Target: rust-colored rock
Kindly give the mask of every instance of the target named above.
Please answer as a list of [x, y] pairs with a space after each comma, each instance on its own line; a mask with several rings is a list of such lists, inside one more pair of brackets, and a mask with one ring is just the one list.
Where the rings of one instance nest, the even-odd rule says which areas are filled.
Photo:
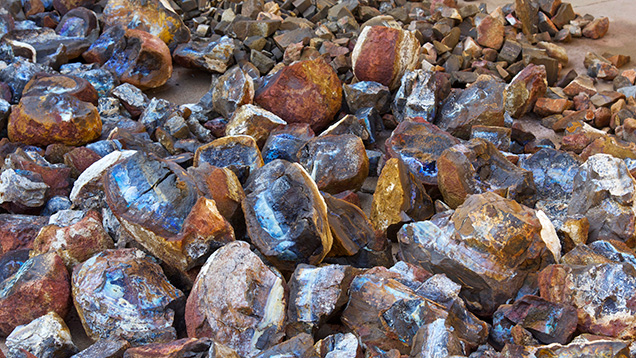
[[25, 262], [17, 272], [0, 283], [0, 335], [6, 336], [17, 326], [26, 324], [52, 310], [64, 318], [70, 307], [70, 300], [71, 294], [70, 289], [69, 274], [61, 258], [56, 253], [48, 253], [31, 258]]
[[223, 349], [227, 350], [222, 357], [231, 358], [238, 358], [238, 355], [227, 347], [221, 347], [208, 338], [185, 338], [167, 343], [154, 343], [138, 347], [128, 349], [123, 356], [125, 358], [153, 358], [160, 357], [165, 358], [208, 357], [208, 353], [213, 345], [215, 350]]
[[33, 243], [41, 228], [48, 224], [48, 217], [38, 216], [19, 215], [9, 214], [0, 214], [0, 242], [0, 254], [4, 254], [10, 251], [22, 249], [32, 249]]
[[302, 61], [286, 67], [266, 78], [262, 86], [255, 93], [254, 102], [282, 118], [288, 123], [308, 123], [314, 131], [318, 132], [328, 126], [341, 106], [342, 98], [342, 88], [341, 83], [332, 67], [321, 58], [311, 60]]
[[51, 251], [55, 251], [64, 261], [66, 266], [70, 269], [77, 264], [86, 260], [95, 254], [105, 250], [114, 248], [114, 244], [112, 239], [103, 228], [101, 215], [95, 211], [89, 211], [82, 220], [77, 223], [65, 227], [61, 227], [57, 225], [48, 225], [42, 228], [35, 240], [31, 253], [31, 257]]
[[573, 102], [567, 99], [560, 98], [556, 99], [542, 97], [538, 98], [534, 106], [533, 112], [540, 116], [545, 117], [556, 114], [560, 114], [567, 110], [571, 109], [573, 106]]
[[376, 235], [373, 227], [366, 215], [358, 206], [325, 193], [323, 194], [327, 207], [328, 220], [333, 238], [333, 244], [328, 256], [351, 256], [357, 253], [368, 244], [372, 244], [375, 241]]
[[462, 204], [467, 195], [492, 191], [509, 198], [528, 205], [532, 205], [536, 189], [531, 173], [514, 165], [490, 142], [476, 138], [464, 144], [458, 144], [444, 151], [440, 156], [437, 162], [439, 188], [444, 198], [445, 203], [454, 208]]
[[361, 32], [352, 53], [352, 66], [356, 78], [361, 81], [374, 81], [386, 86], [393, 90], [399, 86], [402, 77], [406, 71], [412, 70], [416, 67], [420, 45], [414, 34], [405, 30], [382, 26], [367, 26]]
[[585, 26], [582, 31], [583, 36], [594, 39], [598, 39], [604, 37], [607, 32], [608, 32], [610, 23], [609, 19], [606, 17], [602, 17], [594, 20]]
[[286, 285], [283, 278], [263, 263], [258, 256], [251, 252], [246, 242], [237, 241], [226, 245], [210, 256], [197, 277], [196, 281], [187, 301], [185, 313], [188, 337], [210, 337], [215, 341], [235, 350], [241, 356], [251, 356], [280, 342], [283, 335], [286, 305]]
[[481, 45], [487, 47], [497, 50], [501, 48], [504, 40], [504, 24], [497, 18], [487, 15], [477, 19], [476, 27], [477, 31], [477, 37], [476, 41]]
[[517, 74], [506, 88], [504, 92], [504, 106], [506, 111], [514, 118], [519, 118], [532, 110], [537, 100], [545, 94], [548, 84], [546, 70], [544, 66], [540, 65], [529, 64], [527, 67]]
[[64, 155], [64, 164], [71, 169], [71, 174], [73, 178], [77, 178], [83, 172], [96, 162], [102, 158], [89, 148], [83, 147], [77, 147]]
[[37, 73], [26, 85], [23, 91], [23, 97], [30, 96], [42, 96], [52, 92], [57, 93], [65, 93], [71, 95], [81, 101], [89, 102], [97, 106], [98, 98], [98, 93], [91, 83], [85, 79], [73, 76], [61, 75], [55, 75], [44, 73]]
[[137, 29], [145, 31], [159, 38], [173, 50], [180, 43], [184, 43], [190, 41], [190, 32], [188, 28], [177, 14], [164, 7], [163, 3], [158, 0], [143, 1], [141, 0], [109, 0], [104, 9], [102, 20], [106, 27], [117, 25], [132, 29]]
[[214, 200], [219, 213], [233, 224], [238, 219], [242, 219], [241, 202], [245, 196], [242, 186], [234, 172], [228, 168], [221, 168], [212, 166], [206, 162], [196, 167], [192, 167], [188, 168], [188, 173], [194, 180], [198, 189], [206, 198]]
[[101, 135], [102, 123], [96, 107], [90, 103], [81, 101], [68, 94], [49, 93], [42, 96], [27, 96], [22, 98], [11, 114], [8, 125], [8, 135], [11, 140], [30, 145], [44, 146], [54, 143], [61, 143], [69, 145], [82, 145], [97, 139]]

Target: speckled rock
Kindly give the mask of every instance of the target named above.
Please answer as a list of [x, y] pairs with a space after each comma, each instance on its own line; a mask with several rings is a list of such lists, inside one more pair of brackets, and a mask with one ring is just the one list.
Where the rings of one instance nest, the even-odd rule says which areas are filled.
[[275, 160], [254, 172], [250, 177], [245, 187], [246, 196], [242, 203], [248, 233], [254, 245], [281, 271], [292, 272], [297, 263], [319, 264], [332, 247], [333, 239], [329, 228], [326, 205], [316, 185], [307, 172], [298, 164], [280, 160]]
[[292, 337], [302, 333], [314, 334], [320, 327], [336, 313], [340, 311], [348, 301], [348, 288], [356, 273], [355, 269], [350, 266], [336, 265], [329, 265], [318, 267], [299, 264], [289, 280], [289, 299], [286, 329], [287, 336]]
[[312, 335], [305, 333], [301, 333], [279, 344], [259, 353], [253, 357], [258, 358], [274, 358], [282, 356], [292, 358], [319, 358], [314, 348], [314, 341]]
[[3, 235], [0, 235], [0, 255], [14, 250], [25, 249], [31, 249], [33, 246], [33, 242], [38, 233], [43, 226], [47, 225], [48, 221], [48, 217], [24, 215], [11, 214], [0, 214], [0, 231]]
[[350, 134], [318, 136], [304, 145], [298, 152], [298, 161], [305, 168], [320, 190], [333, 194], [348, 190], [358, 190], [368, 175], [369, 167], [369, 162], [364, 145], [360, 137]]
[[629, 246], [636, 245], [636, 218], [634, 209], [636, 190], [636, 182], [630, 174], [628, 168], [623, 161], [607, 154], [597, 154], [592, 156], [582, 165], [574, 178], [572, 198], [569, 203], [568, 210], [569, 215], [583, 215], [588, 218], [590, 225], [589, 242], [604, 239], [613, 239], [626, 242]]
[[70, 293], [69, 274], [61, 258], [56, 253], [48, 253], [31, 258], [27, 261], [13, 274], [0, 283], [0, 335], [6, 336], [17, 326], [26, 324], [52, 310], [63, 317], [68, 313], [70, 306]]
[[174, 311], [167, 307], [174, 301], [183, 297], [183, 293], [169, 283], [160, 267], [153, 259], [137, 249], [106, 250], [75, 267], [72, 278], [73, 300], [87, 335], [93, 339], [122, 337], [127, 340], [134, 346], [157, 342], [168, 342], [176, 339], [176, 333], [173, 327]]
[[158, 0], [145, 1], [135, 0], [109, 0], [104, 8], [102, 20], [106, 27], [117, 25], [132, 29], [137, 29], [145, 31], [157, 37], [167, 44], [173, 50], [179, 43], [184, 43], [190, 41], [190, 32], [188, 28], [177, 14], [166, 8], [162, 2]]
[[403, 162], [396, 158], [391, 158], [386, 163], [380, 175], [373, 197], [370, 219], [376, 229], [386, 233], [388, 229], [392, 233], [396, 232], [403, 223], [411, 221], [416, 221], [425, 220], [431, 217], [434, 212], [433, 202], [425, 190], [421, 183], [418, 182]]
[[123, 339], [99, 339], [99, 340], [84, 350], [73, 356], [70, 358], [122, 358], [125, 351], [130, 347], [130, 343]]
[[16, 356], [21, 353], [21, 348], [38, 357], [45, 358], [67, 357], [79, 351], [72, 340], [70, 331], [62, 318], [56, 312], [49, 312], [49, 313], [34, 320], [28, 324], [16, 327], [6, 339], [6, 345], [10, 356]]
[[396, 118], [400, 122], [407, 120], [422, 120], [432, 122], [435, 120], [442, 98], [445, 98], [450, 90], [450, 84], [447, 79], [445, 82], [443, 75], [439, 72], [428, 71], [420, 70], [407, 71], [401, 79], [401, 84], [396, 94], [392, 104], [392, 113]]
[[[123, 356], [125, 358], [143, 358], [147, 357], [178, 358], [207, 358], [211, 346], [215, 344], [210, 338], [203, 338], [199, 339], [195, 338], [184, 338], [168, 343], [154, 343], [138, 347], [128, 349]], [[229, 354], [227, 358], [232, 358]]]
[[399, 86], [402, 77], [406, 71], [414, 69], [417, 63], [418, 51], [420, 44], [412, 32], [384, 26], [367, 26], [361, 31], [352, 54], [352, 65], [355, 76], [361, 81], [374, 81], [383, 84], [393, 90]]
[[460, 294], [471, 311], [481, 315], [491, 315], [499, 305], [514, 297], [528, 274], [544, 267], [560, 258], [560, 243], [551, 224], [541, 221], [535, 211], [512, 200], [503, 198], [492, 192], [469, 196], [464, 203], [453, 212], [439, 213], [429, 221], [408, 224], [402, 228], [398, 234], [400, 249], [406, 261], [413, 263], [435, 273], [445, 273], [452, 280], [464, 286]]
[[109, 207], [125, 229], [138, 243], [162, 260], [178, 270], [184, 272], [197, 265], [201, 265], [213, 250], [228, 242], [234, 241], [234, 233], [232, 227], [217, 209], [214, 200], [199, 196], [192, 178], [180, 167], [173, 163], [152, 158], [140, 152], [111, 166], [103, 177], [105, 197]]
[[286, 305], [286, 285], [282, 277], [263, 263], [255, 254], [250, 251], [247, 243], [238, 241], [226, 245], [211, 256], [201, 270], [187, 301], [185, 313], [188, 337], [211, 337], [214, 341], [225, 345], [235, 350], [241, 356], [251, 356], [278, 343], [282, 339], [284, 326]]
[[35, 256], [41, 254], [51, 251], [55, 251], [64, 261], [66, 266], [71, 270], [77, 264], [86, 260], [95, 254], [105, 250], [114, 248], [114, 244], [112, 239], [103, 228], [101, 215], [95, 211], [89, 211], [82, 220], [74, 224], [64, 227], [56, 225], [48, 225], [42, 228], [35, 239], [31, 256]]
[[444, 198], [445, 203], [454, 208], [462, 204], [467, 195], [491, 191], [524, 204], [532, 206], [535, 200], [534, 196], [536, 189], [531, 172], [520, 168], [511, 163], [492, 143], [481, 139], [474, 139], [464, 144], [458, 144], [444, 151], [440, 156], [437, 162], [439, 188]]
[[407, 121], [399, 124], [392, 133], [390, 138], [385, 143], [389, 157], [400, 159], [404, 163], [419, 182], [429, 185], [436, 185], [438, 172], [437, 165], [437, 160], [443, 151], [459, 143], [460, 141], [446, 132], [441, 130], [434, 125], [427, 122], [417, 122]]
[[314, 60], [301, 61], [286, 67], [265, 78], [264, 82], [256, 91], [254, 99], [255, 103], [279, 116], [288, 123], [308, 123], [315, 132], [327, 127], [341, 107], [342, 97], [342, 87], [341, 83], [332, 67], [320, 57]]

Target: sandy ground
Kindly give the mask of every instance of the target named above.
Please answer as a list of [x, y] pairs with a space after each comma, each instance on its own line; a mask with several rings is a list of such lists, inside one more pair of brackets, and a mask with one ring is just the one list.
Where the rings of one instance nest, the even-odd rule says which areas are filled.
[[[569, 0], [574, 6], [577, 13], [584, 14], [588, 13], [597, 16], [608, 16], [611, 22], [609, 33], [601, 40], [577, 39], [565, 45], [570, 59], [569, 68], [574, 68], [580, 73], [584, 73], [583, 62], [585, 54], [589, 51], [594, 51], [600, 54], [607, 52], [614, 54], [622, 54], [631, 56], [633, 61], [624, 68], [636, 67], [636, 47], [633, 43], [636, 36], [636, 0]], [[178, 104], [195, 103], [208, 91], [211, 81], [211, 75], [203, 72], [176, 67], [172, 77], [167, 84], [157, 89], [146, 92], [148, 96], [163, 98]], [[67, 319], [75, 342], [80, 349], [86, 348], [92, 342], [85, 334], [77, 315], [73, 310]], [[487, 3], [491, 12], [498, 6], [511, 2], [511, 0], [485, 0], [480, 2]], [[4, 340], [0, 338], [0, 348], [5, 352]], [[465, 5], [466, 1], [460, 0]]]

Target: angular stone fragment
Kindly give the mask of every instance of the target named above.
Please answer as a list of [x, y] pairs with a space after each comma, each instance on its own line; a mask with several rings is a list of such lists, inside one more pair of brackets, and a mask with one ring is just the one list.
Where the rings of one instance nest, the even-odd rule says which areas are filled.
[[287, 124], [286, 122], [276, 115], [255, 105], [249, 104], [244, 104], [236, 110], [227, 124], [225, 131], [226, 135], [230, 136], [239, 135], [248, 135], [253, 137], [256, 141], [259, 148], [262, 148], [268, 138], [271, 131]]
[[364, 357], [363, 350], [358, 338], [352, 333], [336, 333], [338, 334], [331, 335], [315, 343], [316, 350], [320, 358], [360, 358]]
[[461, 342], [453, 328], [448, 324], [446, 319], [442, 318], [438, 318], [426, 324], [419, 328], [415, 337], [414, 337], [410, 357], [420, 358], [452, 355], [463, 356], [467, 353], [462, 346]]
[[594, 85], [592, 78], [586, 75], [579, 75], [564, 88], [563, 90], [566, 95], [573, 97], [581, 93], [585, 93], [591, 96], [596, 95], [597, 91]]
[[391, 158], [386, 163], [378, 180], [377, 186], [374, 194], [371, 212], [370, 219], [376, 229], [385, 232], [389, 229], [396, 231], [404, 222], [425, 220], [432, 216], [434, 211], [433, 203], [430, 197], [422, 186], [409, 171], [405, 164], [400, 160], [396, 158]]
[[187, 301], [185, 313], [188, 337], [210, 337], [215, 341], [235, 350], [241, 356], [251, 356], [278, 343], [282, 339], [286, 305], [286, 285], [282, 277], [264, 264], [255, 254], [250, 251], [247, 243], [238, 241], [227, 245], [216, 251], [208, 260], [201, 270]]
[[243, 105], [247, 104], [251, 104], [254, 98], [254, 84], [250, 75], [238, 66], [235, 66], [218, 78], [217, 82], [212, 91], [213, 109], [226, 118], [231, 118], [234, 112]]
[[545, 117], [556, 114], [560, 114], [567, 110], [571, 109], [573, 105], [573, 102], [563, 98], [555, 99], [548, 98], [544, 97], [539, 97], [535, 103], [533, 110], [533, 112], [542, 117]]
[[190, 41], [190, 32], [188, 28], [177, 14], [164, 6], [164, 3], [158, 0], [145, 1], [135, 0], [109, 0], [104, 8], [102, 19], [106, 27], [118, 25], [125, 28], [134, 29], [145, 31], [159, 38], [173, 50], [180, 43], [184, 43]]
[[292, 337], [302, 333], [314, 334], [321, 325], [342, 309], [349, 299], [347, 293], [350, 284], [354, 277], [356, 270], [349, 266], [331, 265], [316, 267], [308, 265], [299, 264], [289, 280], [289, 299], [286, 330], [287, 336]]
[[504, 25], [499, 19], [488, 15], [481, 17], [476, 17], [476, 26], [477, 36], [476, 40], [480, 45], [497, 50], [501, 48], [504, 40]]
[[356, 254], [368, 244], [375, 242], [376, 236], [372, 225], [363, 211], [355, 205], [325, 193], [323, 194], [327, 207], [328, 219], [333, 239], [333, 244], [328, 256], [351, 256]]
[[351, 56], [354, 75], [361, 81], [373, 81], [383, 84], [393, 90], [399, 86], [401, 79], [405, 72], [414, 69], [417, 61], [418, 51], [420, 45], [414, 34], [409, 31], [383, 26], [367, 26], [361, 31]]
[[194, 338], [184, 338], [168, 343], [154, 343], [138, 347], [131, 348], [126, 351], [123, 357], [128, 358], [149, 358], [153, 357], [172, 358], [180, 358], [184, 357], [193, 358], [203, 358], [208, 357], [209, 347], [215, 343], [211, 339], [207, 338], [198, 339]]
[[502, 346], [506, 343], [513, 343], [513, 338], [510, 330], [516, 325], [522, 327], [531, 333], [535, 339], [544, 344], [558, 343], [563, 344], [567, 344], [571, 339], [577, 327], [578, 322], [576, 308], [568, 303], [553, 303], [536, 296], [526, 295], [512, 304], [500, 306], [494, 316], [494, 329], [491, 336], [496, 342]]
[[584, 27], [582, 32], [583, 36], [594, 39], [598, 39], [604, 37], [607, 32], [608, 32], [610, 23], [608, 17], [602, 17], [593, 20], [588, 24]]
[[386, 142], [387, 153], [390, 157], [399, 159], [404, 163], [419, 182], [429, 185], [436, 185], [438, 172], [437, 167], [437, 160], [443, 151], [459, 143], [458, 139], [441, 130], [434, 125], [427, 122], [417, 122], [407, 121], [399, 124]]
[[198, 189], [206, 198], [214, 200], [219, 213], [231, 223], [237, 223], [233, 225], [236, 231], [239, 220], [242, 220], [241, 202], [245, 196], [240, 182], [235, 174], [229, 168], [224, 168], [214, 167], [206, 163], [196, 167], [192, 167], [188, 168], [188, 173], [194, 180]]
[[532, 110], [538, 98], [545, 94], [547, 87], [547, 74], [544, 66], [537, 66], [530, 63], [527, 67], [517, 74], [506, 88], [504, 92], [504, 105], [506, 112], [510, 114], [513, 118], [519, 118]]
[[464, 144], [458, 144], [444, 151], [440, 156], [437, 162], [438, 174], [438, 184], [445, 201], [452, 209], [463, 203], [467, 195], [490, 191], [498, 193], [506, 197], [528, 205], [533, 205], [536, 190], [531, 173], [514, 165], [490, 142], [480, 139], [474, 139]]
[[326, 205], [315, 184], [307, 172], [298, 164], [276, 159], [254, 172], [250, 177], [245, 187], [246, 196], [242, 203], [248, 233], [254, 245], [280, 270], [286, 272], [293, 271], [297, 263], [319, 264], [332, 247], [333, 239], [329, 228]]
[[76, 178], [84, 171], [101, 158], [98, 154], [91, 150], [85, 147], [78, 147], [69, 152], [64, 155], [64, 164], [71, 169], [71, 177]]
[[256, 358], [274, 358], [282, 356], [293, 358], [319, 358], [314, 349], [314, 341], [312, 336], [306, 333], [302, 333], [295, 336], [288, 340], [266, 350], [254, 356]]
[[98, 95], [96, 90], [89, 81], [78, 77], [62, 75], [52, 75], [43, 73], [39, 73], [30, 80], [26, 85], [22, 93], [23, 97], [30, 96], [43, 96], [50, 92], [69, 94], [81, 101], [88, 102], [97, 105]]
[[326, 127], [331, 122], [341, 106], [342, 98], [342, 87], [341, 83], [332, 67], [320, 57], [314, 60], [301, 61], [286, 67], [266, 78], [263, 83], [256, 91], [254, 99], [255, 103], [277, 115], [288, 123], [308, 123], [314, 131], [318, 131]]
[[630, 247], [636, 246], [636, 218], [634, 208], [634, 197], [636, 193], [636, 182], [631, 176], [627, 167], [623, 161], [607, 154], [597, 154], [592, 156], [582, 165], [574, 178], [572, 198], [569, 203], [568, 210], [569, 215], [583, 215], [588, 218], [590, 224], [589, 241], [612, 239], [625, 242]]
[[[245, 135], [237, 135], [235, 136], [228, 136], [220, 138], [198, 148], [194, 157], [194, 166], [198, 166], [204, 163], [219, 167], [228, 167], [232, 166], [240, 170], [248, 169], [248, 174], [263, 166], [263, 160], [255, 139], [253, 137]], [[240, 176], [239, 179], [245, 179]]]
[[570, 358], [592, 356], [598, 357], [599, 356], [616, 358], [630, 356], [630, 341], [607, 338], [593, 335], [584, 334], [575, 338], [571, 343], [566, 345], [554, 344], [546, 346], [537, 347], [534, 351], [535, 356], [540, 357], [559, 356], [557, 357]]
[[33, 246], [33, 242], [40, 229], [48, 223], [48, 218], [40, 216], [19, 215], [9, 214], [0, 214], [0, 232], [3, 232], [0, 236], [0, 254], [4, 254], [14, 250], [25, 249], [31, 249]]
[[413, 71], [407, 71], [402, 78], [400, 87], [392, 104], [392, 112], [396, 119], [400, 122], [413, 119], [419, 117], [428, 122], [433, 122], [437, 114], [438, 108], [441, 102], [441, 98], [447, 96], [446, 90], [443, 85], [444, 81], [438, 72], [434, 72], [422, 70], [415, 70]]
[[23, 349], [36, 356], [46, 358], [63, 357], [67, 357], [79, 351], [71, 339], [71, 333], [64, 321], [56, 312], [50, 312], [38, 318], [25, 325], [16, 327], [6, 339], [6, 344], [8, 349], [8, 353], [12, 356], [17, 356], [20, 352]]
[[551, 229], [553, 235], [545, 235], [543, 225], [534, 210], [518, 204], [513, 200], [503, 198], [493, 193], [485, 193], [471, 196], [451, 214], [443, 213], [434, 216], [432, 220], [408, 224], [402, 228], [398, 234], [401, 252], [407, 261], [433, 272], [446, 274], [450, 279], [463, 285], [460, 295], [465, 301], [471, 311], [481, 315], [491, 315], [499, 305], [514, 297], [523, 284], [527, 275], [555, 261], [555, 255], [560, 255], [560, 246], [553, 227]]
[[174, 318], [174, 310], [168, 307], [172, 302], [183, 297], [183, 293], [171, 285], [166, 278], [161, 268], [153, 259], [137, 249], [106, 250], [75, 267], [72, 278], [73, 300], [87, 335], [94, 340], [102, 338], [124, 338], [134, 346], [157, 342], [168, 342], [176, 339], [176, 333], [172, 325]]
[[130, 347], [130, 343], [123, 339], [99, 339], [99, 340], [84, 350], [73, 356], [70, 358], [122, 358], [126, 350]]
[[388, 87], [377, 82], [369, 81], [361, 81], [354, 84], [343, 84], [343, 91], [348, 106], [351, 112], [354, 113], [360, 109], [371, 107], [375, 108], [378, 112], [382, 113], [386, 112], [390, 99], [390, 93]]
[[18, 106], [13, 109], [8, 124], [8, 134], [10, 139], [29, 145], [45, 146], [54, 143], [61, 143], [69, 145], [82, 145], [97, 139], [101, 135], [102, 123], [96, 107], [89, 103], [81, 101], [68, 94], [49, 93], [42, 96], [29, 96], [23, 97]]
[[320, 190], [333, 194], [348, 190], [358, 190], [368, 175], [369, 163], [364, 145], [360, 137], [350, 134], [320, 136], [312, 139], [301, 148], [298, 153], [298, 161], [305, 168]]
[[506, 84], [491, 77], [487, 76], [480, 76], [477, 81], [472, 84], [464, 90], [454, 91], [445, 99], [440, 110], [435, 123], [439, 128], [457, 137], [464, 139], [468, 139], [473, 125], [504, 126], [504, 106], [503, 95]]
[[11, 276], [0, 282], [0, 335], [5, 336], [18, 326], [26, 324], [39, 317], [52, 311], [64, 317], [70, 308], [70, 293], [69, 274], [61, 258], [54, 253], [48, 253], [31, 258], [27, 261]]
[[29, 249], [19, 249], [17, 250], [13, 250], [6, 253], [0, 255], [0, 282], [4, 281], [7, 278], [15, 274], [20, 268], [29, 258]]
[[215, 41], [209, 40], [203, 40], [193, 41], [177, 46], [173, 54], [174, 62], [184, 67], [201, 69], [209, 72], [224, 73], [234, 61], [233, 55], [235, 48], [234, 42], [230, 37], [224, 36]]
[[13, 169], [5, 169], [0, 174], [0, 204], [5, 203], [13, 203], [28, 207], [34, 208], [43, 206], [47, 198], [47, 193], [49, 186], [44, 183], [41, 176], [36, 173], [28, 172], [17, 172]]
[[228, 242], [234, 241], [234, 233], [232, 227], [219, 212], [213, 200], [198, 196], [196, 185], [182, 168], [169, 162], [157, 160], [143, 154], [138, 153], [111, 166], [104, 175], [103, 180], [106, 200], [111, 210], [131, 236], [140, 244], [156, 256], [175, 268], [184, 272], [197, 265], [201, 264], [213, 250]]
[[64, 261], [66, 266], [71, 269], [77, 264], [86, 260], [95, 254], [105, 250], [114, 248], [114, 244], [112, 239], [103, 228], [101, 215], [95, 211], [89, 211], [82, 220], [74, 224], [65, 227], [61, 227], [57, 225], [49, 225], [42, 228], [35, 239], [31, 256], [35, 256], [41, 254], [51, 251], [55, 251]]

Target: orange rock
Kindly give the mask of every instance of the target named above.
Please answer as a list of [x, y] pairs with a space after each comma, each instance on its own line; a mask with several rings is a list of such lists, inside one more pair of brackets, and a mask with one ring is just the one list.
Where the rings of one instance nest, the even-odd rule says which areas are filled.
[[544, 97], [540, 97], [536, 102], [533, 111], [538, 115], [545, 117], [555, 114], [560, 114], [567, 110], [572, 108], [573, 102], [566, 99], [553, 99]]
[[115, 25], [120, 25], [130, 29], [136, 29], [143, 30], [159, 38], [172, 49], [176, 47], [178, 43], [184, 43], [190, 41], [190, 32], [188, 28], [177, 14], [164, 7], [163, 3], [158, 0], [109, 0], [104, 9], [102, 19], [106, 28]]
[[277, 115], [288, 123], [308, 123], [315, 132], [324, 128], [331, 122], [341, 106], [342, 98], [342, 88], [341, 83], [332, 67], [322, 58], [298, 62], [290, 66], [285, 67], [265, 80], [264, 84], [256, 91], [254, 101], [255, 103]]
[[604, 37], [607, 32], [608, 32], [610, 23], [608, 17], [603, 17], [594, 20], [584, 27], [582, 32], [583, 36], [594, 39], [598, 39]]
[[485, 16], [479, 22], [476, 27], [477, 29], [477, 41], [480, 45], [491, 48], [496, 50], [500, 49], [503, 43], [504, 37], [504, 26], [502, 22], [496, 18], [489, 16]]
[[409, 31], [381, 26], [368, 26], [362, 30], [352, 54], [352, 64], [355, 76], [361, 81], [371, 81], [378, 82], [393, 89], [397, 88], [404, 73], [408, 70], [413, 70], [416, 66], [420, 44], [413, 34]]
[[64, 75], [55, 75], [44, 73], [38, 73], [27, 83], [23, 91], [23, 96], [43, 96], [50, 92], [61, 93], [68, 93], [79, 100], [97, 105], [98, 99], [98, 93], [90, 82], [82, 78]]
[[102, 128], [102, 122], [97, 109], [94, 105], [79, 100], [69, 94], [50, 93], [42, 96], [31, 96], [23, 97], [11, 114], [8, 125], [8, 133], [10, 141], [19, 142], [29, 145], [45, 146], [54, 143], [59, 143], [78, 146], [88, 143], [100, 137]]

